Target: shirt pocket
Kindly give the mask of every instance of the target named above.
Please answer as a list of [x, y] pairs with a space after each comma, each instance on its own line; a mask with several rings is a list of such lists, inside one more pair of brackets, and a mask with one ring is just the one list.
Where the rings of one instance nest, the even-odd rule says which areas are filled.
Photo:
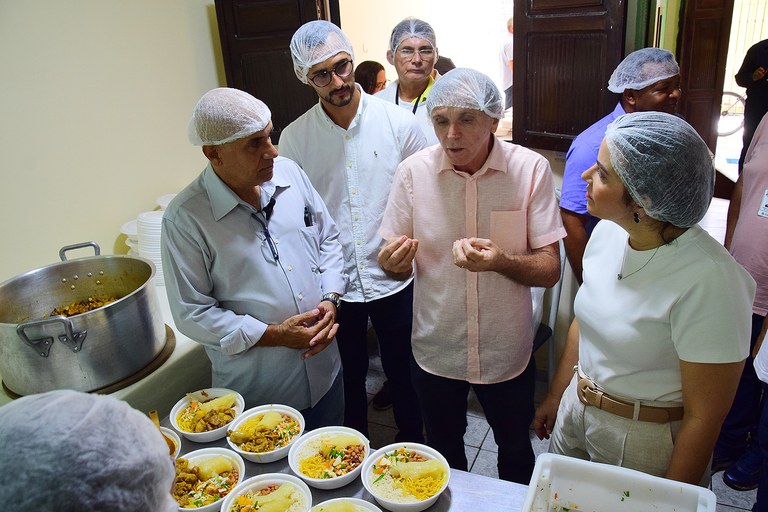
[[503, 250], [506, 254], [528, 254], [527, 225], [527, 212], [524, 210], [517, 211], [491, 211], [490, 216], [490, 239]]
[[299, 229], [299, 238], [300, 238], [309, 262], [311, 271], [317, 274], [321, 270], [319, 269], [320, 261], [320, 241], [318, 229], [315, 225], [304, 227]]

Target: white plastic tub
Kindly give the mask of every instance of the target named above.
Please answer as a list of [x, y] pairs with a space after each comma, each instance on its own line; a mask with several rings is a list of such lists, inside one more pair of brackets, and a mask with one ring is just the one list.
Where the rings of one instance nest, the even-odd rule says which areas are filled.
[[716, 495], [706, 488], [653, 476], [634, 470], [546, 453], [537, 458], [526, 499], [522, 508], [522, 512], [547, 512], [565, 510], [577, 510], [581, 512], [642, 512], [657, 511], [680, 512], [716, 512]]

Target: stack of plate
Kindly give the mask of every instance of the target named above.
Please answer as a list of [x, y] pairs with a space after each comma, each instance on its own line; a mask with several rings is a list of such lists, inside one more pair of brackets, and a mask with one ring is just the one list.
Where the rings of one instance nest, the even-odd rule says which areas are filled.
[[126, 235], [126, 239], [125, 243], [129, 248], [128, 255], [134, 256], [138, 255], [138, 230], [137, 221], [138, 220], [134, 219], [130, 221], [125, 223], [121, 228], [121, 233]]
[[150, 260], [155, 264], [156, 270], [156, 283], [160, 285], [164, 283], [160, 246], [161, 242], [161, 223], [164, 211], [150, 211], [141, 213], [137, 218], [138, 244], [138, 252], [139, 256]]

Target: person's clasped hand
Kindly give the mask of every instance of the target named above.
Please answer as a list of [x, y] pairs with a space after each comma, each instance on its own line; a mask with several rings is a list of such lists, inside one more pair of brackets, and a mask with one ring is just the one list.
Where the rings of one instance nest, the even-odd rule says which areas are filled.
[[290, 317], [279, 325], [280, 338], [286, 346], [299, 349], [307, 349], [302, 355], [303, 360], [309, 358], [325, 349], [334, 338], [338, 329], [338, 325], [335, 321], [336, 312], [334, 307], [328, 303], [320, 303], [316, 309]]
[[761, 80], [766, 74], [767, 71], [765, 67], [760, 66], [753, 72], [752, 76], [752, 80], [755, 81]]
[[476, 238], [465, 238], [457, 240], [453, 243], [452, 252], [454, 263], [458, 267], [463, 268], [472, 272], [479, 272], [493, 270], [497, 261], [503, 254], [502, 250], [492, 241], [488, 239]]

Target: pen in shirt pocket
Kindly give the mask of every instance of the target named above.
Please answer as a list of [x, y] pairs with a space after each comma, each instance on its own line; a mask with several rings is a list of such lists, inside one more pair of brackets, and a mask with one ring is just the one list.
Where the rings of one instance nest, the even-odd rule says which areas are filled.
[[313, 224], [313, 220], [312, 215], [309, 210], [308, 206], [305, 206], [304, 211], [304, 223], [306, 227], [312, 226]]

